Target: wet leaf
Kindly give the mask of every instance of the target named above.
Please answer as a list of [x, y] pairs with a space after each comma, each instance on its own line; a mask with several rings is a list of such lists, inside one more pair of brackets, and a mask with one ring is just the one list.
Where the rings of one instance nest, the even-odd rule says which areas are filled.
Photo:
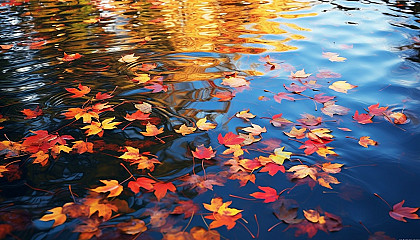
[[175, 129], [175, 132], [182, 134], [184, 136], [189, 134], [194, 133], [194, 132], [196, 129], [196, 127], [189, 127], [184, 124], [178, 129]]
[[68, 54], [64, 52], [64, 56], [63, 58], [59, 58], [57, 57], [58, 60], [61, 61], [67, 62], [75, 60], [80, 58], [84, 55], [82, 55], [78, 53], [72, 54]]
[[156, 197], [158, 200], [159, 202], [167, 193], [167, 191], [175, 192], [176, 190], [176, 188], [173, 183], [169, 182], [158, 182], [153, 185], [154, 193]]
[[65, 214], [62, 213], [62, 207], [57, 207], [46, 211], [50, 213], [43, 216], [43, 217], [38, 220], [45, 221], [49, 221], [54, 220], [52, 227], [55, 227], [62, 224], [66, 221], [67, 218]]
[[407, 117], [404, 113], [400, 112], [394, 112], [386, 116], [390, 117], [389, 118], [393, 119], [393, 123], [398, 124], [404, 124], [408, 122]]
[[274, 100], [279, 103], [282, 103], [280, 102], [284, 99], [292, 101], [296, 100], [292, 97], [291, 97], [289, 93], [281, 92], [280, 92], [275, 95], [274, 96]]
[[322, 117], [316, 117], [310, 114], [302, 114], [302, 116], [303, 118], [296, 120], [299, 122], [307, 126], [316, 126], [322, 123]]
[[108, 196], [106, 197], [115, 197], [120, 195], [123, 190], [123, 186], [120, 185], [117, 180], [101, 180], [99, 181], [106, 185], [107, 186], [101, 186], [90, 190], [98, 193], [102, 193], [109, 192]]
[[323, 57], [327, 58], [332, 62], [343, 62], [347, 59], [346, 58], [342, 57], [339, 56], [339, 54], [331, 52], [323, 52], [322, 55]]
[[140, 110], [138, 110], [135, 112], [130, 115], [131, 114], [126, 114], [126, 116], [124, 118], [128, 121], [143, 120], [147, 120], [151, 118], [149, 118], [150, 114], [151, 113], [145, 113]]
[[307, 176], [308, 176], [314, 180], [316, 181], [317, 179], [316, 175], [318, 172], [316, 168], [310, 167], [306, 165], [297, 165], [292, 167], [287, 170], [287, 172], [294, 172], [293, 177], [294, 178], [300, 178], [298, 179], [304, 178]]
[[273, 176], [279, 172], [285, 173], [285, 167], [283, 165], [279, 165], [274, 163], [268, 163], [259, 171], [262, 172], [268, 172], [269, 175]]
[[164, 132], [163, 127], [159, 129], [154, 125], [149, 122], [148, 124], [147, 122], [146, 128], [146, 132], [139, 132], [143, 135], [146, 136], [155, 136], [160, 134]]
[[405, 218], [414, 219], [420, 219], [418, 215], [414, 213], [420, 208], [403, 207], [402, 205], [404, 204], [405, 200], [402, 200], [402, 201], [394, 205], [392, 210], [390, 212], [389, 210], [389, 215], [393, 218], [399, 221], [407, 222]]
[[232, 99], [234, 96], [235, 98], [235, 93], [229, 92], [230, 91], [226, 91], [224, 92], [219, 92], [215, 94], [211, 94], [212, 97], [219, 98], [218, 102], [219, 101], [228, 101]]
[[217, 124], [213, 123], [211, 123], [207, 122], [207, 118], [205, 117], [200, 119], [196, 122], [196, 124], [197, 128], [201, 130], [205, 131], [216, 128]]
[[358, 143], [362, 146], [366, 148], [368, 148], [368, 144], [369, 145], [375, 146], [379, 144], [375, 141], [369, 138], [371, 137], [367, 136], [364, 136], [362, 137], [361, 137]]
[[140, 57], [136, 57], [135, 58], [134, 53], [132, 54], [128, 54], [121, 57], [118, 61], [120, 62], [131, 63], [129, 62], [134, 62]]
[[378, 116], [383, 115], [388, 108], [389, 107], [379, 107], [379, 103], [372, 105], [368, 107], [369, 113], [370, 115], [374, 115]]
[[337, 81], [335, 82], [329, 86], [329, 88], [334, 90], [335, 91], [343, 93], [347, 93], [348, 90], [358, 87], [350, 84], [345, 81]]
[[292, 71], [290, 77], [295, 78], [306, 78], [310, 76], [312, 74], [309, 74], [305, 73], [304, 69], [300, 70], [295, 72], [294, 74]]
[[321, 108], [321, 111], [325, 114], [331, 117], [333, 117], [334, 114], [339, 115], [346, 115], [350, 109], [342, 106], [338, 105], [335, 104], [335, 101], [327, 101], [329, 102], [325, 102], [323, 108]]
[[235, 114], [236, 117], [241, 118], [247, 121], [249, 121], [249, 119], [254, 118], [255, 118], [256, 115], [255, 115], [251, 113], [249, 113], [249, 109], [247, 110], [245, 110]]
[[144, 177], [140, 177], [135, 180], [136, 181], [131, 181], [128, 183], [128, 187], [135, 193], [139, 193], [141, 187], [147, 190], [151, 190], [154, 188], [153, 184], [157, 182], [156, 181], [152, 179]]
[[356, 110], [354, 116], [353, 114], [353, 119], [357, 121], [358, 123], [363, 124], [372, 123], [372, 120], [371, 120], [373, 116], [372, 116], [368, 114], [359, 114], [358, 110]]
[[300, 223], [303, 219], [297, 219], [297, 214], [298, 208], [293, 208], [287, 209], [283, 202], [281, 206], [279, 209], [279, 210], [274, 212], [275, 216], [280, 220], [284, 221], [285, 223], [292, 224]]
[[195, 214], [199, 212], [199, 206], [192, 201], [193, 200], [190, 200], [186, 201], [180, 201], [177, 203], [181, 205], [175, 207], [171, 214], [184, 214], [184, 218], [189, 218], [193, 216]]
[[79, 84], [78, 89], [74, 88], [65, 88], [65, 90], [75, 95], [69, 96], [73, 98], [82, 97], [87, 94], [91, 91], [91, 88], [90, 88], [86, 86], [81, 85], [83, 84]]
[[317, 178], [317, 180], [320, 185], [327, 188], [331, 189], [333, 188], [329, 185], [332, 184], [337, 184], [341, 183], [336, 178], [332, 176], [327, 173], [323, 172], [316, 174]]
[[34, 109], [35, 110], [27, 109], [22, 110], [22, 113], [26, 115], [25, 119], [30, 119], [35, 118], [41, 115], [42, 115], [43, 112], [42, 109], [38, 108], [40, 107], [38, 106]]
[[226, 85], [232, 87], [236, 87], [249, 86], [250, 83], [246, 80], [245, 81], [245, 77], [241, 76], [237, 76], [231, 77], [227, 76], [229, 77], [224, 78], [221, 84], [224, 85]]
[[322, 96], [326, 93], [319, 93], [321, 94], [317, 94], [314, 96], [314, 100], [317, 102], [321, 103], [325, 103], [330, 101], [334, 99], [336, 97], [334, 96]]
[[126, 234], [134, 235], [135, 234], [141, 233], [146, 231], [147, 229], [145, 222], [139, 219], [133, 219], [131, 220], [132, 221], [119, 223], [116, 225], [119, 230]]
[[218, 135], [218, 139], [219, 143], [224, 145], [226, 146], [230, 145], [241, 144], [245, 139], [231, 132], [227, 132], [225, 136], [221, 136], [223, 135], [221, 134]]
[[152, 105], [148, 104], [150, 103], [144, 102], [141, 104], [134, 104], [135, 108], [139, 110], [144, 113], [151, 113], [152, 111]]
[[306, 90], [308, 88], [305, 86], [300, 86], [294, 83], [292, 83], [288, 86], [287, 87], [284, 83], [283, 85], [286, 90], [290, 92], [296, 93], [300, 93]]
[[281, 127], [282, 125], [286, 125], [292, 123], [292, 122], [287, 119], [286, 119], [282, 117], [282, 113], [274, 115], [270, 121], [271, 124], [276, 127]]
[[332, 163], [328, 162], [327, 163], [323, 163], [321, 167], [323, 171], [330, 173], [339, 173], [341, 171], [341, 167], [345, 164]]
[[225, 155], [233, 153], [234, 157], [238, 157], [243, 155], [244, 153], [244, 152], [241, 147], [241, 145], [237, 144], [233, 145], [228, 145], [229, 149], [225, 150], [222, 154], [227, 154]]
[[304, 215], [307, 220], [311, 222], [316, 223], [319, 221], [320, 217], [320, 215], [318, 211], [314, 210], [303, 210]]
[[211, 146], [208, 148], [204, 147], [204, 145], [201, 145], [196, 148], [196, 151], [192, 151], [193, 156], [200, 159], [210, 159], [214, 157], [215, 157], [216, 150], [214, 152]]
[[249, 195], [252, 196], [258, 199], [264, 199], [264, 203], [269, 203], [278, 200], [279, 196], [279, 195], [276, 190], [270, 187], [266, 187], [258, 186], [259, 189], [263, 191], [264, 192], [255, 192]]
[[284, 161], [288, 159], [290, 159], [290, 157], [292, 154], [292, 152], [287, 152], [283, 151], [285, 147], [280, 147], [282, 148], [276, 148], [274, 151], [274, 156], [272, 153], [269, 157], [273, 162], [279, 164], [279, 165], [283, 165]]
[[267, 131], [265, 127], [262, 128], [262, 127], [256, 124], [252, 124], [251, 123], [252, 127], [248, 127], [241, 129], [252, 134], [253, 135], [258, 135], [262, 133]]

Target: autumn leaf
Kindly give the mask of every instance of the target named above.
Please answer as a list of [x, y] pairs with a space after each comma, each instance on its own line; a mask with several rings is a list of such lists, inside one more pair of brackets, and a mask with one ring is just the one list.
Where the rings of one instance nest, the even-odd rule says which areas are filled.
[[239, 133], [239, 137], [242, 138], [244, 138], [244, 141], [239, 145], [244, 146], [249, 145], [255, 142], [261, 141], [262, 137], [257, 138], [253, 135], [251, 133], [247, 134]]
[[244, 151], [242, 149], [240, 144], [237, 144], [233, 145], [228, 145], [229, 149], [225, 150], [222, 154], [227, 154], [225, 155], [233, 153], [234, 157], [238, 157], [243, 155], [244, 153]]
[[290, 159], [290, 157], [292, 154], [292, 152], [285, 152], [283, 151], [285, 147], [280, 147], [282, 148], [276, 148], [274, 151], [274, 156], [272, 153], [269, 157], [272, 161], [280, 165], [284, 165], [283, 164], [286, 159]]
[[89, 215], [89, 206], [82, 204], [71, 202], [70, 202], [63, 205], [62, 213], [66, 215], [71, 218], [88, 217]]
[[300, 93], [306, 90], [308, 88], [305, 86], [300, 86], [294, 83], [292, 83], [288, 86], [287, 87], [284, 83], [283, 85], [286, 90], [290, 92], [296, 93]]
[[408, 122], [407, 117], [404, 113], [400, 112], [394, 112], [392, 113], [386, 116], [389, 116], [387, 117], [393, 119], [393, 123], [396, 124], [404, 124]]
[[292, 123], [292, 122], [287, 119], [286, 119], [282, 117], [282, 113], [274, 115], [270, 121], [271, 124], [276, 127], [281, 127], [282, 125], [286, 125]]
[[305, 73], [304, 69], [300, 70], [295, 72], [294, 74], [292, 71], [290, 77], [295, 78], [306, 78], [310, 76], [312, 74], [309, 74]]
[[290, 137], [300, 139], [304, 138], [306, 134], [305, 133], [307, 129], [308, 128], [304, 128], [304, 127], [298, 130], [297, 128], [293, 127], [292, 128], [290, 132], [284, 132], [283, 130], [283, 133]]
[[43, 167], [47, 165], [48, 164], [49, 154], [45, 153], [45, 152], [41, 150], [31, 155], [31, 157], [35, 157], [34, 161], [32, 162], [35, 163], [40, 163]]
[[334, 99], [336, 97], [334, 96], [322, 96], [326, 93], [319, 93], [321, 94], [316, 94], [313, 98], [316, 102], [321, 103], [325, 103]]
[[350, 84], [345, 81], [337, 81], [335, 82], [329, 86], [329, 88], [334, 90], [335, 91], [343, 93], [347, 93], [348, 90], [358, 87]]
[[316, 117], [310, 114], [302, 114], [302, 116], [303, 118], [296, 120], [299, 122], [307, 126], [316, 126], [322, 123], [322, 117]]
[[155, 136], [160, 134], [164, 132], [163, 127], [159, 129], [154, 125], [149, 122], [148, 122], [146, 126], [146, 132], [140, 132], [142, 135], [147, 136]]
[[369, 138], [371, 137], [367, 136], [364, 136], [362, 137], [361, 137], [358, 143], [362, 146], [366, 148], [368, 148], [368, 144], [369, 145], [375, 146], [379, 144], [375, 141]]
[[213, 185], [220, 186], [224, 186], [225, 178], [223, 178], [215, 174], [207, 174], [206, 177], [201, 176], [197, 175], [190, 175], [182, 179], [186, 182], [180, 184], [179, 186], [183, 186], [188, 185], [192, 187], [190, 188], [196, 189], [198, 193], [202, 193], [208, 190], [213, 190]]
[[371, 120], [373, 116], [372, 116], [368, 114], [359, 114], [358, 110], [356, 110], [354, 116], [353, 114], [353, 119], [357, 121], [358, 123], [363, 124], [372, 123], [372, 120]]
[[387, 107], [379, 107], [379, 103], [372, 105], [368, 107], [369, 113], [371, 115], [379, 116], [384, 114], [384, 112], [389, 108]]
[[335, 104], [335, 101], [327, 101], [329, 102], [325, 102], [323, 107], [321, 109], [322, 112], [327, 115], [331, 117], [333, 117], [334, 114], [339, 115], [346, 115], [350, 109], [342, 106], [338, 105]]
[[276, 190], [270, 187], [266, 187], [258, 186], [259, 189], [263, 191], [264, 192], [255, 192], [249, 195], [252, 196], [258, 199], [264, 199], [264, 203], [269, 203], [278, 200], [279, 196], [279, 195]]
[[230, 91], [226, 91], [224, 92], [219, 92], [215, 94], [211, 94], [212, 97], [219, 98], [218, 102], [219, 101], [228, 101], [232, 99], [234, 96], [235, 98], [235, 93], [229, 92]]
[[228, 230], [232, 229], [236, 224], [236, 222], [237, 220], [242, 218], [242, 214], [240, 213], [233, 216], [229, 216], [223, 215], [216, 213], [213, 214], [208, 216], [205, 216], [206, 219], [209, 219], [214, 221], [210, 223], [209, 227], [210, 229], [217, 228], [222, 226], [226, 226]]
[[202, 145], [199, 145], [196, 149], [196, 151], [192, 151], [193, 156], [200, 159], [210, 159], [214, 157], [215, 157], [215, 155], [216, 151], [213, 151], [211, 146], [208, 148], [204, 147], [203, 143]]
[[128, 121], [143, 120], [147, 120], [151, 118], [149, 118], [150, 114], [151, 113], [147, 113], [147, 114], [139, 110], [137, 110], [137, 111], [130, 115], [131, 114], [126, 114], [126, 116], [124, 118]]
[[165, 196], [168, 190], [172, 192], [174, 192], [176, 191], [176, 187], [170, 182], [158, 182], [153, 185], [154, 193], [156, 197], [158, 200], [159, 201]]
[[240, 187], [242, 187], [246, 185], [249, 181], [255, 184], [255, 180], [256, 180], [255, 174], [244, 172], [238, 172], [234, 174], [232, 174], [229, 178], [229, 179], [234, 180], [239, 180]]
[[197, 128], [201, 130], [205, 131], [216, 128], [217, 124], [213, 123], [211, 123], [207, 122], [207, 118], [205, 117], [200, 119], [196, 122], [196, 124]]
[[136, 61], [139, 57], [135, 57], [134, 54], [134, 53], [132, 54], [128, 54], [123, 56], [117, 61], [122, 62], [128, 63]]
[[341, 167], [345, 164], [332, 163], [328, 162], [327, 163], [323, 163], [321, 166], [322, 170], [329, 173], [339, 173], [341, 171]]
[[253, 135], [258, 135], [262, 133], [267, 131], [265, 127], [262, 128], [262, 127], [256, 124], [252, 124], [251, 123], [252, 127], [248, 127], [241, 129], [252, 134]]
[[147, 229], [145, 222], [139, 219], [133, 219], [128, 222], [126, 222], [118, 223], [116, 226], [119, 230], [126, 234], [134, 235], [135, 234], [141, 233], [146, 231]]
[[304, 215], [307, 220], [311, 222], [316, 223], [319, 221], [320, 217], [320, 215], [318, 211], [314, 210], [303, 210]]
[[262, 168], [261, 168], [260, 172], [268, 172], [269, 175], [273, 176], [279, 172], [285, 173], [285, 167], [283, 165], [279, 165], [274, 163], [268, 163]]
[[90, 88], [79, 83], [78, 89], [74, 88], [65, 88], [65, 90], [69, 92], [75, 94], [71, 96], [69, 96], [73, 98], [82, 97], [91, 91], [91, 88]]
[[139, 193], [140, 191], [140, 187], [141, 187], [147, 190], [151, 190], [155, 187], [152, 185], [157, 182], [156, 181], [152, 179], [144, 177], [140, 177], [135, 180], [136, 181], [131, 181], [128, 183], [128, 187], [135, 193]]
[[70, 54], [66, 54], [64, 51], [64, 56], [63, 58], [59, 58], [57, 57], [58, 60], [61, 61], [67, 62], [75, 60], [80, 58], [84, 55], [78, 54], [80, 53]]
[[405, 200], [402, 200], [402, 201], [394, 205], [392, 210], [390, 212], [389, 210], [389, 215], [393, 218], [399, 221], [408, 222], [404, 219], [406, 218], [413, 219], [420, 219], [418, 215], [414, 213], [420, 208], [403, 207], [402, 205], [404, 204]]
[[107, 197], [115, 197], [120, 195], [123, 190], [123, 186], [120, 185], [117, 180], [101, 180], [99, 181], [106, 185], [107, 186], [101, 186], [90, 190], [99, 193], [101, 193], [110, 192]]
[[152, 105], [146, 102], [144, 102], [140, 104], [134, 104], [135, 108], [139, 110], [144, 113], [151, 113], [152, 111]]
[[292, 167], [286, 172], [294, 172], [293, 177], [294, 178], [300, 178], [298, 179], [304, 178], [307, 176], [308, 176], [314, 180], [316, 181], [317, 180], [316, 175], [318, 171], [317, 172], [316, 168], [310, 167], [306, 165], [297, 165]]
[[41, 218], [38, 220], [45, 221], [49, 221], [54, 220], [52, 227], [55, 227], [62, 224], [66, 221], [67, 218], [65, 214], [62, 213], [63, 208], [61, 207], [57, 207], [46, 211], [51, 213], [45, 215]]
[[150, 76], [148, 75], [150, 74], [142, 73], [140, 74], [136, 74], [136, 77], [135, 77], [131, 80], [136, 83], [143, 84], [141, 83], [145, 83], [151, 80]]
[[184, 214], [184, 218], [189, 218], [191, 217], [200, 210], [198, 205], [193, 202], [192, 200], [187, 200], [189, 201], [180, 201], [177, 203], [181, 205], [175, 207], [171, 214]]
[[274, 96], [274, 100], [279, 103], [282, 103], [280, 102], [284, 99], [292, 101], [296, 100], [292, 97], [291, 97], [289, 93], [281, 92], [280, 92], [275, 95]]
[[99, 117], [98, 113], [89, 108], [88, 109], [76, 108], [70, 108], [66, 110], [68, 111], [62, 114], [68, 119], [74, 118], [77, 120], [81, 118], [83, 118], [83, 123], [90, 123], [92, 122], [92, 118], [99, 119]]
[[257, 115], [255, 115], [251, 113], [249, 113], [249, 109], [247, 110], [246, 110], [239, 112], [235, 114], [236, 117], [241, 118], [247, 121], [249, 121], [249, 119], [253, 118]]
[[328, 156], [326, 155], [336, 155], [334, 156], [338, 155], [332, 150], [330, 149], [334, 149], [333, 147], [323, 146], [322, 147], [318, 147], [318, 149], [316, 151], [317, 154], [325, 158]]
[[35, 118], [41, 115], [42, 115], [43, 112], [42, 109], [38, 108], [40, 107], [38, 106], [34, 109], [35, 110], [27, 109], [22, 110], [22, 113], [26, 115], [25, 119], [30, 119]]
[[340, 182], [334, 177], [325, 172], [321, 172], [316, 175], [317, 176], [317, 180], [320, 185], [327, 188], [332, 189], [332, 186], [331, 188], [330, 184], [339, 184]]
[[182, 134], [184, 136], [189, 134], [194, 133], [194, 132], [196, 129], [196, 127], [189, 127], [184, 124], [178, 129], [175, 129], [175, 132]]
[[233, 77], [226, 76], [228, 77], [224, 78], [221, 84], [224, 85], [226, 85], [232, 87], [236, 87], [249, 86], [249, 81], [245, 80], [245, 77], [241, 76], [231, 76]]
[[72, 145], [72, 149], [77, 151], [77, 153], [81, 154], [86, 152], [93, 153], [93, 143], [89, 142], [81, 141], [75, 141], [73, 147]]
[[101, 124], [103, 129], [109, 130], [114, 129], [117, 127], [115, 126], [121, 124], [121, 122], [112, 122], [115, 118], [114, 116], [113, 118], [109, 118], [104, 120]]
[[223, 137], [221, 133], [220, 135], [219, 133], [218, 138], [219, 143], [224, 145], [226, 146], [230, 145], [241, 144], [244, 140], [244, 138], [242, 138], [235, 134], [231, 132], [229, 132]]
[[283, 202], [282, 203], [279, 209], [279, 210], [274, 212], [275, 216], [280, 220], [286, 223], [291, 224], [296, 224], [302, 221], [304, 219], [297, 219], [297, 214], [298, 208], [293, 208], [287, 209]]
[[324, 58], [328, 58], [331, 62], [343, 62], [347, 59], [346, 58], [342, 57], [339, 56], [339, 54], [331, 52], [323, 52], [322, 55]]
[[97, 211], [99, 217], [103, 217], [103, 220], [106, 221], [110, 219], [112, 215], [112, 212], [118, 212], [118, 207], [113, 204], [112, 204], [107, 201], [102, 201], [101, 198], [96, 197], [90, 198], [92, 197], [87, 197], [89, 198], [85, 198], [84, 204], [88, 206], [89, 206], [89, 217], [96, 213]]

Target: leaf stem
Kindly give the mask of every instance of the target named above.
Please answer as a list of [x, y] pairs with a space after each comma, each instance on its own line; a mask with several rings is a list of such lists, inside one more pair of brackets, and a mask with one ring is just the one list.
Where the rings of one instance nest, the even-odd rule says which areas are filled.
[[391, 211], [393, 210], [391, 209], [393, 209], [389, 203], [378, 194], [376, 193], [374, 193], [375, 196], [379, 198], [384, 202], [387, 204]]

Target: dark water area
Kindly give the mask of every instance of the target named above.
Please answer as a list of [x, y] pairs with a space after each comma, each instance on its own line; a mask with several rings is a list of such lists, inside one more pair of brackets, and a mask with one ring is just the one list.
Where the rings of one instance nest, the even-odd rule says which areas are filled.
[[[206, 229], [212, 221], [203, 217], [215, 216], [204, 205], [219, 197], [225, 202], [232, 201], [229, 207], [242, 210], [242, 217], [230, 231], [224, 226], [213, 228], [224, 239], [327, 239], [420, 239], [419, 220], [398, 221], [389, 215], [390, 208], [380, 197], [392, 206], [404, 200], [404, 207], [420, 208], [420, 146], [419, 21], [420, 3], [416, 1], [232, 1], [176, 1], [172, 0], [122, 1], [60, 1], [0, 1], [0, 239], [193, 239], [189, 232], [197, 225]], [[267, 130], [254, 136], [262, 140], [242, 146], [244, 153], [237, 157], [225, 152], [229, 148], [220, 143], [219, 135], [246, 133], [253, 123]], [[244, 161], [274, 156], [274, 149], [293, 153], [284, 161], [285, 173], [278, 172], [272, 176], [260, 170], [262, 166], [246, 169]], [[324, 128], [331, 136], [315, 137], [320, 141], [327, 141], [325, 152], [306, 154], [300, 145], [308, 139], [310, 130]], [[305, 219], [304, 211], [314, 210], [325, 217], [312, 223], [307, 219], [295, 224], [275, 218], [284, 209], [297, 209], [297, 219]], [[142, 158], [158, 160], [143, 168], [120, 157], [131, 148], [139, 149]], [[313, 98], [320, 93], [334, 97], [335, 104], [349, 109], [327, 114], [321, 109], [325, 106]], [[361, 124], [353, 117], [355, 112], [369, 114], [368, 108], [377, 103], [387, 111], [372, 118], [372, 123]], [[218, 124], [214, 129], [196, 131], [185, 136], [177, 132], [182, 124], [194, 128], [199, 120], [206, 117], [209, 123]], [[100, 180], [117, 180], [122, 189], [121, 193], [108, 197], [109, 192], [97, 194], [92, 190], [104, 185]], [[258, 187], [274, 188], [281, 197], [268, 203], [249, 195], [262, 190]], [[99, 114], [90, 122], [66, 116], [71, 108]], [[175, 214], [173, 209], [191, 199], [197, 207], [192, 216]], [[141, 188], [136, 194], [127, 184], [142, 177], [155, 182], [152, 189]], [[141, 120], [127, 120], [127, 116], [137, 112], [140, 104], [151, 106], [149, 118]], [[316, 172], [316, 177], [297, 177], [289, 168], [304, 164]], [[129, 233], [119, 224], [140, 219], [147, 225]], [[217, 151], [205, 161], [192, 154], [202, 146]], [[174, 187], [158, 200], [154, 191], [159, 184], [172, 183]], [[58, 207], [62, 222], [39, 220]], [[76, 98], [66, 89], [78, 88], [79, 84], [92, 90]], [[294, 138], [286, 135], [293, 127], [307, 129], [303, 138]], [[144, 135], [148, 123], [164, 130], [155, 137]], [[338, 91], [331, 87], [336, 81], [344, 81], [356, 87]], [[368, 136], [379, 144], [364, 147], [357, 143], [362, 136]], [[343, 165], [337, 174], [321, 170], [328, 163]], [[274, 126], [269, 121], [280, 113], [290, 123]], [[339, 183], [332, 181], [330, 189], [318, 181], [325, 175], [333, 176]], [[103, 136], [86, 133], [96, 123], [103, 127]], [[75, 146], [77, 141], [92, 144], [92, 150], [81, 152]], [[322, 119], [315, 124], [303, 123], [303, 113]], [[48, 136], [36, 139], [29, 147], [25, 142], [30, 137], [40, 135], [40, 130], [48, 131]], [[40, 116], [26, 117], [23, 109], [42, 109]], [[256, 116], [247, 121], [234, 115], [247, 110]], [[122, 123], [106, 129], [104, 121], [108, 119]], [[297, 77], [290, 74], [304, 69], [311, 76]], [[72, 203], [80, 207], [73, 213], [63, 212]], [[288, 94], [289, 99], [275, 100], [279, 93]], [[100, 99], [98, 92], [110, 94], [110, 98]], [[403, 115], [408, 120], [400, 122], [394, 117]], [[60, 144], [72, 149], [57, 150]]]

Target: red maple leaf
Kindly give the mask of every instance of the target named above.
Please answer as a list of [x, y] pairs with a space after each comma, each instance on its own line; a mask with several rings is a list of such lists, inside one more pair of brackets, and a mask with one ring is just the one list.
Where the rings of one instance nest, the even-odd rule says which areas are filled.
[[137, 193], [140, 191], [140, 187], [141, 187], [147, 190], [151, 190], [155, 187], [152, 185], [157, 182], [156, 181], [152, 179], [144, 177], [140, 177], [135, 180], [137, 181], [131, 181], [128, 183], [128, 187], [135, 193]]
[[104, 93], [98, 92], [95, 97], [95, 99], [100, 100], [108, 99], [113, 97], [113, 96], [107, 93]]
[[153, 185], [155, 195], [159, 202], [164, 196], [165, 196], [168, 190], [172, 192], [174, 192], [176, 191], [176, 187], [170, 182], [164, 183], [166, 182], [158, 182]]
[[420, 217], [416, 214], [414, 213], [420, 208], [402, 207], [403, 203], [404, 205], [405, 200], [402, 200], [402, 201], [394, 205], [392, 210], [390, 212], [389, 210], [389, 215], [393, 218], [400, 221], [407, 222], [404, 218], [415, 219], [420, 219]]
[[241, 144], [245, 139], [231, 132], [228, 132], [223, 138], [222, 134], [220, 134], [218, 136], [218, 140], [220, 144], [226, 145], [230, 145]]
[[291, 94], [283, 92], [280, 92], [278, 93], [274, 96], [275, 101], [279, 103], [282, 103], [280, 102], [284, 99], [292, 101], [296, 100], [294, 98], [289, 96]]
[[72, 61], [82, 57], [84, 55], [78, 54], [80, 53], [70, 54], [66, 54], [64, 51], [64, 57], [62, 58], [56, 58], [60, 61]]
[[152, 93], [155, 93], [163, 91], [163, 92], [167, 92], [168, 88], [168, 86], [157, 83], [153, 83], [152, 85], [145, 86], [144, 88], [153, 90]]
[[336, 97], [334, 96], [324, 96], [323, 97], [324, 93], [319, 93], [321, 94], [316, 94], [313, 99], [317, 102], [322, 103], [324, 103], [334, 99]]
[[212, 97], [220, 98], [219, 99], [218, 101], [228, 101], [232, 99], [234, 96], [235, 98], [235, 93], [234, 93], [227, 91], [225, 92], [219, 92], [215, 94], [211, 94]]
[[139, 110], [137, 110], [137, 111], [130, 115], [131, 114], [126, 114], [126, 116], [124, 118], [129, 121], [140, 120], [148, 120], [150, 115], [150, 113], [146, 114]]
[[22, 113], [26, 115], [25, 119], [30, 119], [35, 118], [41, 115], [42, 115], [43, 112], [42, 109], [38, 108], [40, 107], [38, 106], [33, 110], [29, 109], [25, 109], [21, 111]]
[[263, 191], [264, 192], [255, 192], [249, 195], [259, 199], [264, 199], [264, 203], [268, 203], [276, 201], [279, 197], [279, 195], [276, 190], [270, 187], [264, 187], [258, 186], [259, 189]]
[[82, 97], [86, 94], [90, 92], [91, 90], [90, 88], [86, 86], [82, 86], [80, 83], [78, 87], [80, 89], [72, 88], [64, 88], [69, 92], [74, 94], [75, 95], [69, 96], [73, 98]]
[[372, 120], [371, 120], [373, 116], [372, 116], [368, 114], [360, 114], [359, 115], [358, 110], [356, 110], [354, 115], [353, 118], [355, 120], [359, 123], [363, 124], [372, 123]]
[[274, 176], [279, 171], [285, 173], [285, 168], [284, 166], [273, 163], [268, 163], [259, 171], [262, 172], [268, 172], [269, 175]]
[[292, 83], [288, 86], [287, 86], [284, 84], [283, 83], [284, 88], [290, 92], [296, 93], [300, 93], [306, 90], [308, 88], [305, 86], [300, 86], [294, 83]]
[[372, 105], [368, 107], [369, 113], [371, 115], [383, 115], [383, 114], [387, 109], [389, 107], [379, 107], [379, 103]]
[[325, 147], [325, 144], [320, 143], [310, 140], [306, 140], [304, 144], [299, 147], [299, 149], [305, 148], [304, 152], [305, 152], [306, 155], [310, 155], [315, 152], [318, 151], [319, 148]]
[[184, 214], [184, 218], [189, 218], [200, 210], [198, 205], [193, 202], [192, 200], [187, 200], [189, 201], [180, 201], [178, 202], [180, 205], [174, 208], [174, 210], [170, 213], [173, 214]]
[[209, 148], [204, 147], [204, 145], [201, 145], [196, 148], [196, 151], [192, 151], [193, 156], [200, 159], [210, 159], [214, 157], [216, 152], [212, 150], [212, 149], [211, 145]]
[[280, 126], [284, 125], [288, 124], [293, 123], [287, 119], [286, 119], [282, 117], [282, 113], [274, 115], [270, 121], [271, 124], [276, 127], [282, 127]]

